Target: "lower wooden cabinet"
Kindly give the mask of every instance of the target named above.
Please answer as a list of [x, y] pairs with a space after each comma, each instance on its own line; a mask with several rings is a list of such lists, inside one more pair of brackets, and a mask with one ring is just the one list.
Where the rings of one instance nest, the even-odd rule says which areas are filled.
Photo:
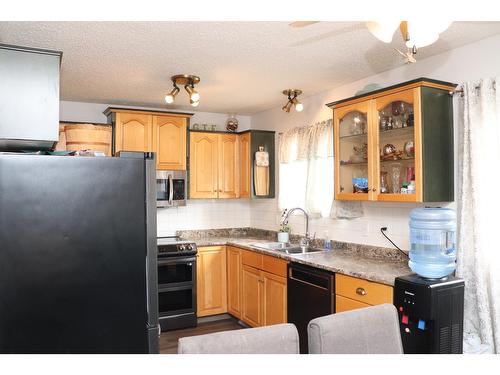
[[242, 273], [241, 252], [238, 248], [230, 246], [226, 246], [227, 258], [227, 305], [228, 313], [239, 319], [241, 318], [241, 302], [242, 298], [241, 294], [242, 278]]
[[[287, 262], [276, 258], [242, 250], [242, 285], [241, 289], [242, 301], [242, 305], [241, 320], [253, 327], [283, 323], [287, 323], [287, 290], [286, 267]], [[272, 271], [277, 273], [267, 272]]]
[[336, 312], [347, 311], [370, 306], [386, 303], [393, 304], [393, 288], [390, 286], [353, 277], [340, 274], [336, 274], [335, 284], [336, 294]]
[[367, 307], [371, 306], [371, 305], [354, 300], [338, 295], [336, 295], [335, 298], [336, 307], [335, 312], [337, 313]]
[[226, 250], [225, 246], [209, 246], [207, 247], [199, 247], [197, 257], [197, 313], [198, 317], [219, 314], [227, 312], [227, 300], [226, 257]]
[[261, 271], [255, 268], [243, 264], [242, 271], [242, 309], [241, 320], [253, 327], [262, 325], [263, 299], [263, 288], [261, 276]]
[[287, 323], [287, 278], [279, 276], [266, 272], [262, 272], [261, 275], [263, 282], [263, 326], [283, 323]]

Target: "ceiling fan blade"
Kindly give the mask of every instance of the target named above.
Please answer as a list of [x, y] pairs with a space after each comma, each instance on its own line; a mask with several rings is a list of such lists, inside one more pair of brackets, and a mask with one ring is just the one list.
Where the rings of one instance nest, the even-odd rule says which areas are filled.
[[407, 54], [403, 52], [396, 48], [393, 49], [399, 53], [399, 54], [405, 58], [407, 57]]
[[288, 25], [294, 28], [300, 28], [304, 27], [317, 23], [321, 22], [319, 21], [294, 21], [296, 22], [292, 22]]

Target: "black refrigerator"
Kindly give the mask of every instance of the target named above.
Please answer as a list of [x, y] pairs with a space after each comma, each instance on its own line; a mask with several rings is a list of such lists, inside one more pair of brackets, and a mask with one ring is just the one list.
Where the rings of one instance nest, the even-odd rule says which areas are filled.
[[14, 154], [0, 154], [0, 353], [157, 353], [159, 345], [157, 285], [155, 162], [153, 154], [134, 153], [121, 157], [81, 157]]

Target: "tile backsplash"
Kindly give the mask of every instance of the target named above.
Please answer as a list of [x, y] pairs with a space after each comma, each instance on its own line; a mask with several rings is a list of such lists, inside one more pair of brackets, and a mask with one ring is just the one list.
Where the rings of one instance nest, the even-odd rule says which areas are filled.
[[[387, 235], [402, 249], [409, 250], [409, 216], [412, 209], [417, 207], [436, 206], [454, 208], [454, 203], [444, 203], [422, 204], [383, 202], [362, 202], [364, 215], [360, 218], [348, 220], [344, 219], [318, 218], [311, 217], [309, 230], [311, 237], [315, 234], [317, 238], [327, 238], [338, 241], [385, 247], [393, 247], [390, 243], [380, 232], [380, 227], [387, 227]], [[272, 200], [255, 200], [251, 202], [251, 226], [256, 228], [278, 230], [281, 214], [278, 208], [277, 198]], [[290, 218], [289, 223], [293, 234], [305, 234], [305, 219], [302, 214], [298, 213]]]
[[243, 227], [250, 227], [251, 207], [249, 199], [227, 200], [188, 200], [186, 206], [167, 208], [161, 208], [157, 209], [157, 230], [158, 236], [163, 236], [174, 235], [176, 230], [203, 229], [213, 229]]
[[[157, 213], [158, 229], [158, 236], [174, 235], [176, 230], [214, 229], [248, 227], [270, 230], [278, 230], [280, 218], [277, 199], [257, 199], [217, 200], [187, 200], [187, 206], [182, 207], [158, 209]], [[310, 218], [310, 234], [322, 239], [327, 238], [338, 241], [385, 247], [393, 247], [380, 233], [380, 227], [388, 227], [387, 234], [400, 248], [409, 250], [409, 231], [408, 227], [410, 211], [415, 207], [432, 206], [438, 206], [454, 208], [454, 204], [418, 204], [383, 202], [363, 202], [364, 217], [350, 220], [325, 218]], [[289, 222], [293, 234], [303, 235], [305, 231], [305, 219], [300, 213], [292, 217]]]

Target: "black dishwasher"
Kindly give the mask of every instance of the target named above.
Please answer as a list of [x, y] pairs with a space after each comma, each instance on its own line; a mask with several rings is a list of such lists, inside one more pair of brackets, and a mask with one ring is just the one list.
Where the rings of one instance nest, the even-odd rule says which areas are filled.
[[290, 263], [288, 267], [288, 322], [296, 325], [299, 334], [300, 346], [300, 353], [304, 354], [308, 353], [308, 344], [307, 327], [309, 322], [315, 318], [332, 314], [335, 312], [335, 283], [334, 273], [316, 268], [294, 263]]

